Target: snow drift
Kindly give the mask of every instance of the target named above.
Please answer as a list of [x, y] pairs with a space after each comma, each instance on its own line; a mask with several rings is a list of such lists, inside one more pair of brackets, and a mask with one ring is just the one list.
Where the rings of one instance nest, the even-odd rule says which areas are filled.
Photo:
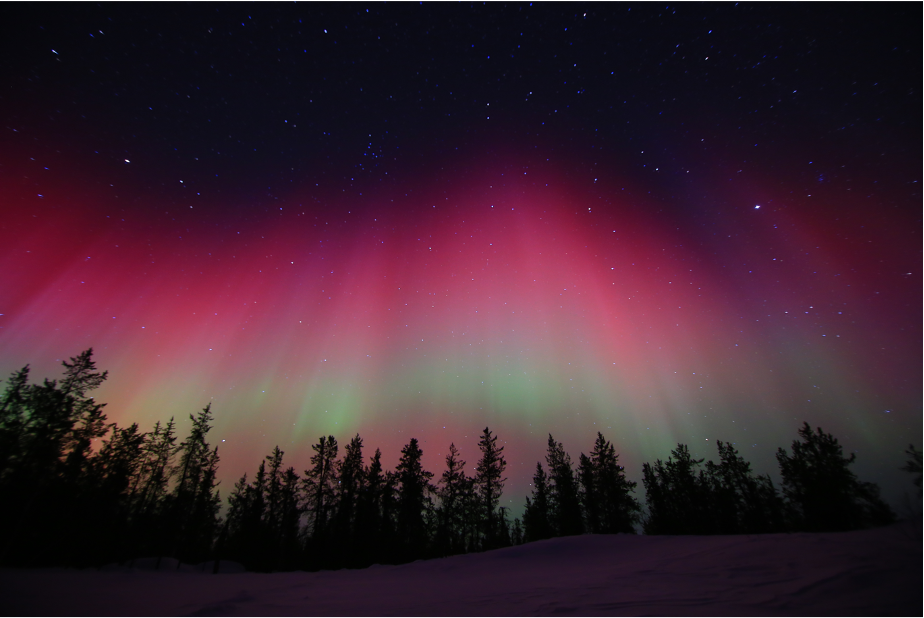
[[555, 539], [489, 552], [394, 566], [375, 566], [362, 570], [263, 574], [251, 573], [205, 574], [192, 569], [152, 570], [135, 567], [111, 571], [47, 569], [0, 571], [0, 604], [8, 615], [428, 615], [921, 615], [922, 547], [920, 522], [903, 522], [884, 528], [841, 533], [695, 537], [674, 536], [589, 535]]

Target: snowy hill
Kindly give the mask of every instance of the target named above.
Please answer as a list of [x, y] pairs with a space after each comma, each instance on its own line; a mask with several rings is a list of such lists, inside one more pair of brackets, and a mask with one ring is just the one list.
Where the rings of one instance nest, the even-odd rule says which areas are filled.
[[682, 615], [921, 615], [922, 550], [921, 523], [906, 522], [885, 528], [844, 533], [697, 537], [594, 535], [554, 539], [496, 551], [402, 565], [315, 573], [232, 573], [216, 575], [185, 571], [152, 571], [135, 568], [116, 571], [38, 570], [0, 570], [0, 596], [5, 614], [76, 615]]

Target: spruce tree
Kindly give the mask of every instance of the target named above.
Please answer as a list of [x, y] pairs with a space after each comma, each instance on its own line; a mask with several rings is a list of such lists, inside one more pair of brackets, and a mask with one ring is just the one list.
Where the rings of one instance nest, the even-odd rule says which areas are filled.
[[[0, 486], [4, 498], [0, 507], [0, 526], [8, 532], [0, 547], [0, 563], [28, 565], [53, 564], [65, 565], [82, 558], [75, 554], [83, 550], [74, 543], [82, 525], [87, 525], [88, 507], [93, 507], [90, 488], [100, 481], [90, 462], [93, 441], [106, 435], [109, 429], [102, 408], [89, 393], [100, 386], [107, 376], [107, 372], [97, 372], [91, 348], [63, 363], [65, 376], [60, 382], [46, 379], [40, 385], [28, 383], [28, 366], [12, 375], [0, 404]], [[71, 518], [62, 521], [56, 514], [62, 512], [71, 513]]]
[[300, 554], [300, 534], [301, 498], [300, 479], [292, 467], [282, 470], [284, 453], [277, 445], [271, 454], [261, 461], [253, 482], [248, 484], [246, 473], [237, 483], [229, 498], [229, 509], [226, 524], [223, 528], [221, 550], [222, 556], [242, 562], [248, 570], [263, 571], [286, 570], [297, 567], [297, 558]]
[[281, 493], [277, 536], [278, 556], [274, 568], [278, 570], [291, 570], [296, 568], [298, 557], [301, 553], [302, 540], [301, 535], [301, 520], [302, 510], [301, 480], [294, 468], [290, 466], [283, 473], [280, 494]]
[[916, 449], [913, 444], [909, 444], [909, 446], [905, 453], [908, 457], [904, 466], [900, 469], [913, 475], [913, 483], [917, 486], [919, 497], [922, 495], [922, 455], [921, 451]]
[[311, 527], [310, 532], [313, 537], [318, 538], [325, 532], [329, 517], [334, 505], [337, 464], [338, 445], [336, 439], [332, 436], [320, 436], [318, 444], [311, 446], [315, 453], [310, 460], [312, 467], [304, 472], [305, 476], [303, 481]]
[[459, 453], [453, 442], [449, 448], [449, 452], [446, 457], [446, 469], [439, 480], [436, 492], [440, 502], [437, 514], [437, 523], [435, 537], [436, 554], [442, 556], [465, 552], [464, 533], [465, 520], [464, 515], [467, 478], [464, 471], [466, 462], [459, 457]]
[[83, 537], [93, 539], [85, 551], [95, 553], [93, 560], [97, 565], [114, 560], [121, 562], [128, 558], [135, 549], [131, 540], [133, 518], [131, 492], [132, 484], [139, 475], [144, 456], [144, 448], [148, 435], [138, 431], [138, 424], [133, 424], [126, 428], [120, 428], [113, 424], [109, 437], [92, 459], [92, 465], [97, 471], [98, 484], [94, 489], [97, 513], [92, 523], [98, 531], [94, 534], [84, 531]]
[[502, 538], [506, 533], [507, 529], [503, 522], [503, 515], [498, 509], [504, 483], [507, 479], [503, 475], [506, 468], [506, 461], [503, 455], [504, 446], [497, 447], [497, 437], [492, 435], [491, 431], [486, 427], [479, 442], [481, 457], [476, 468], [475, 483], [475, 491], [479, 504], [482, 540], [481, 545], [483, 549], [491, 549], [510, 544]]
[[248, 568], [249, 551], [245, 540], [247, 536], [245, 528], [246, 514], [249, 510], [247, 473], [244, 473], [240, 479], [236, 482], [228, 497], [228, 509], [224, 524], [218, 543], [217, 555], [219, 559], [229, 559], [238, 561]]
[[549, 538], [553, 536], [549, 498], [548, 478], [542, 466], [541, 462], [537, 462], [536, 471], [533, 477], [533, 487], [532, 496], [526, 498], [526, 505], [523, 520], [525, 542], [530, 542]]
[[166, 513], [169, 484], [174, 468], [174, 460], [179, 448], [176, 443], [175, 423], [172, 417], [164, 426], [157, 422], [153, 431], [146, 437], [138, 473], [132, 480], [129, 496], [132, 514], [129, 546], [126, 551], [133, 558], [138, 556], [158, 554], [166, 532]]
[[730, 443], [717, 442], [720, 460], [717, 465], [711, 461], [706, 463], [706, 475], [709, 480], [712, 495], [711, 516], [715, 526], [715, 532], [720, 534], [759, 533], [779, 532], [785, 529], [783, 503], [769, 477], [763, 476], [754, 477], [750, 469], [750, 463], [743, 459]]
[[132, 482], [140, 476], [140, 469], [144, 460], [144, 448], [148, 439], [148, 435], [140, 432], [136, 422], [126, 428], [120, 428], [113, 423], [108, 439], [104, 440], [102, 446], [94, 458], [94, 467], [98, 468], [105, 494], [127, 498], [130, 494]]
[[30, 369], [27, 365], [11, 375], [0, 401], [0, 491], [6, 493], [11, 475], [22, 465], [23, 453], [22, 448], [26, 441], [25, 433], [28, 422], [28, 414], [30, 394], [29, 375]]
[[276, 445], [272, 453], [265, 457], [265, 463], [268, 468], [266, 472], [266, 510], [264, 519], [270, 532], [273, 537], [275, 545], [281, 523], [283, 459], [284, 452]]
[[338, 479], [339, 477], [337, 509], [334, 519], [334, 532], [338, 549], [337, 554], [339, 566], [354, 566], [356, 549], [355, 526], [359, 500], [364, 484], [364, 472], [362, 452], [362, 438], [357, 434], [346, 447], [343, 459], [339, 464]]
[[560, 442], [556, 442], [550, 433], [548, 443], [548, 449], [546, 460], [549, 470], [549, 503], [550, 521], [555, 536], [566, 536], [579, 534], [583, 532], [582, 516], [581, 512], [577, 482], [569, 454], [564, 451], [563, 446]]
[[378, 541], [379, 555], [379, 562], [392, 563], [403, 561], [408, 548], [402, 543], [398, 528], [400, 517], [401, 503], [399, 494], [400, 482], [398, 474], [394, 471], [386, 471], [383, 476], [384, 480], [381, 490], [381, 531]]
[[374, 562], [383, 560], [386, 539], [390, 537], [391, 529], [385, 522], [383, 503], [385, 499], [386, 485], [386, 476], [383, 472], [381, 461], [381, 451], [377, 448], [363, 474], [364, 478], [357, 501], [356, 530], [356, 560], [358, 566], [368, 566]]
[[578, 474], [581, 486], [586, 528], [589, 533], [613, 534], [618, 533], [634, 533], [634, 525], [639, 519], [640, 505], [632, 494], [638, 484], [625, 478], [624, 468], [618, 464], [618, 456], [613, 445], [598, 432], [597, 439], [589, 458], [581, 453]]
[[429, 483], [434, 474], [423, 469], [422, 464], [422, 452], [415, 437], [401, 450], [402, 456], [396, 469], [396, 478], [398, 485], [396, 520], [396, 532], [400, 549], [398, 559], [402, 561], [407, 561], [422, 557], [427, 553], [427, 539], [426, 512], [430, 505], [430, 493], [432, 489]]
[[646, 534], [711, 534], [715, 532], [715, 523], [711, 517], [712, 500], [711, 487], [703, 471], [698, 469], [703, 460], [693, 459], [686, 445], [680, 444], [672, 452], [672, 457], [665, 462], [658, 459], [654, 465], [643, 463], [643, 477], [649, 514], [642, 525]]
[[519, 518], [514, 518], [510, 533], [512, 545], [520, 545], [524, 543], [524, 534], [523, 527]]
[[180, 444], [178, 452], [179, 461], [175, 471], [175, 485], [166, 502], [164, 513], [167, 538], [161, 550], [168, 552], [178, 559], [193, 562], [205, 560], [210, 556], [219, 525], [218, 514], [220, 503], [217, 487], [217, 468], [219, 459], [217, 449], [212, 449], [206, 438], [213, 422], [210, 403], [195, 416], [190, 415], [192, 425], [190, 433], [186, 440]]
[[849, 468], [856, 458], [855, 453], [845, 458], [841, 446], [833, 435], [823, 432], [820, 426], [814, 433], [808, 423], [804, 423], [798, 434], [803, 438], [792, 442], [792, 456], [782, 448], [778, 449], [777, 456], [783, 481], [782, 486], [794, 526], [798, 529], [812, 532], [849, 530], [889, 524], [896, 518], [890, 508], [880, 499], [878, 486], [872, 483], [860, 482]]
[[[107, 379], [108, 371], [97, 372], [95, 362], [92, 358], [92, 347], [77, 356], [61, 363], [65, 368], [65, 375], [58, 387], [63, 397], [68, 414], [72, 419], [62, 447], [65, 453], [62, 472], [63, 479], [72, 491], [82, 484], [82, 477], [91, 473], [89, 466], [93, 442], [108, 434], [109, 427], [106, 423], [107, 418], [103, 411], [105, 404], [99, 404], [88, 393], [98, 388]], [[95, 479], [88, 482], [94, 485]]]
[[153, 430], [147, 437], [143, 446], [143, 453], [138, 474], [134, 477], [130, 493], [133, 505], [133, 510], [136, 516], [149, 514], [157, 510], [157, 506], [166, 494], [174, 459], [178, 449], [176, 445], [175, 422], [172, 416], [163, 427], [160, 422], [156, 422]]
[[474, 477], [465, 477], [461, 485], [462, 489], [461, 505], [463, 534], [463, 552], [473, 552], [481, 550], [482, 514], [481, 503], [477, 496]]
[[218, 446], [202, 454], [201, 470], [191, 512], [184, 543], [177, 555], [178, 559], [195, 564], [209, 559], [213, 556], [214, 544], [222, 524], [219, 514], [222, 502], [217, 480], [219, 460]]

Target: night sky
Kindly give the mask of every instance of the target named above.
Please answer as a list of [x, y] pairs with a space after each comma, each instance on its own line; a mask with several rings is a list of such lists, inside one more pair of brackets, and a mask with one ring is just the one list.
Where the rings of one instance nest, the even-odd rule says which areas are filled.
[[597, 430], [614, 443], [630, 478], [641, 482], [641, 465], [686, 442], [695, 456], [716, 459], [715, 439], [733, 442], [758, 473], [776, 473], [775, 449], [790, 444], [803, 420], [833, 433], [857, 459], [859, 478], [878, 482], [896, 509], [911, 480], [899, 471], [908, 443], [922, 444], [921, 4], [724, 4], [97, 4], [3, 3], [0, 7], [0, 373], [31, 363], [34, 379], [60, 375], [60, 361], [93, 346], [98, 366], [111, 374], [96, 396], [120, 425], [178, 418], [184, 436], [190, 415], [211, 402], [216, 416], [210, 442], [220, 445], [223, 496], [277, 444], [300, 472], [320, 435], [363, 436], [366, 456], [379, 446], [390, 469], [411, 436], [420, 439], [426, 466], [439, 475], [450, 441], [474, 467], [479, 433], [487, 424], [504, 441], [508, 465], [504, 502], [518, 514], [550, 432], [573, 457], [591, 449]]

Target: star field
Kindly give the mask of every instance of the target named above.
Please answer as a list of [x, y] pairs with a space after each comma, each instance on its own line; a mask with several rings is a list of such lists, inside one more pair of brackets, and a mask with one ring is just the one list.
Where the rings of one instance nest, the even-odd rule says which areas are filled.
[[344, 440], [358, 432], [391, 468], [409, 437], [420, 438], [427, 467], [438, 471], [451, 441], [473, 462], [477, 437], [486, 424], [507, 444], [508, 505], [518, 510], [550, 431], [576, 459], [600, 430], [616, 445], [630, 478], [640, 480], [642, 462], [666, 457], [677, 442], [688, 443], [695, 457], [715, 458], [714, 439], [733, 442], [759, 473], [776, 472], [775, 449], [790, 444], [803, 420], [833, 433], [858, 457], [857, 475], [879, 483], [894, 505], [904, 490], [903, 449], [921, 440], [921, 110], [920, 5], [610, 4], [66, 4], [3, 4], [0, 184], [0, 368], [4, 375], [29, 362], [36, 377], [57, 377], [60, 361], [90, 346], [111, 377], [98, 396], [119, 424], [183, 418], [212, 401], [225, 488], [279, 443], [296, 466], [306, 466], [312, 443], [323, 433]]

